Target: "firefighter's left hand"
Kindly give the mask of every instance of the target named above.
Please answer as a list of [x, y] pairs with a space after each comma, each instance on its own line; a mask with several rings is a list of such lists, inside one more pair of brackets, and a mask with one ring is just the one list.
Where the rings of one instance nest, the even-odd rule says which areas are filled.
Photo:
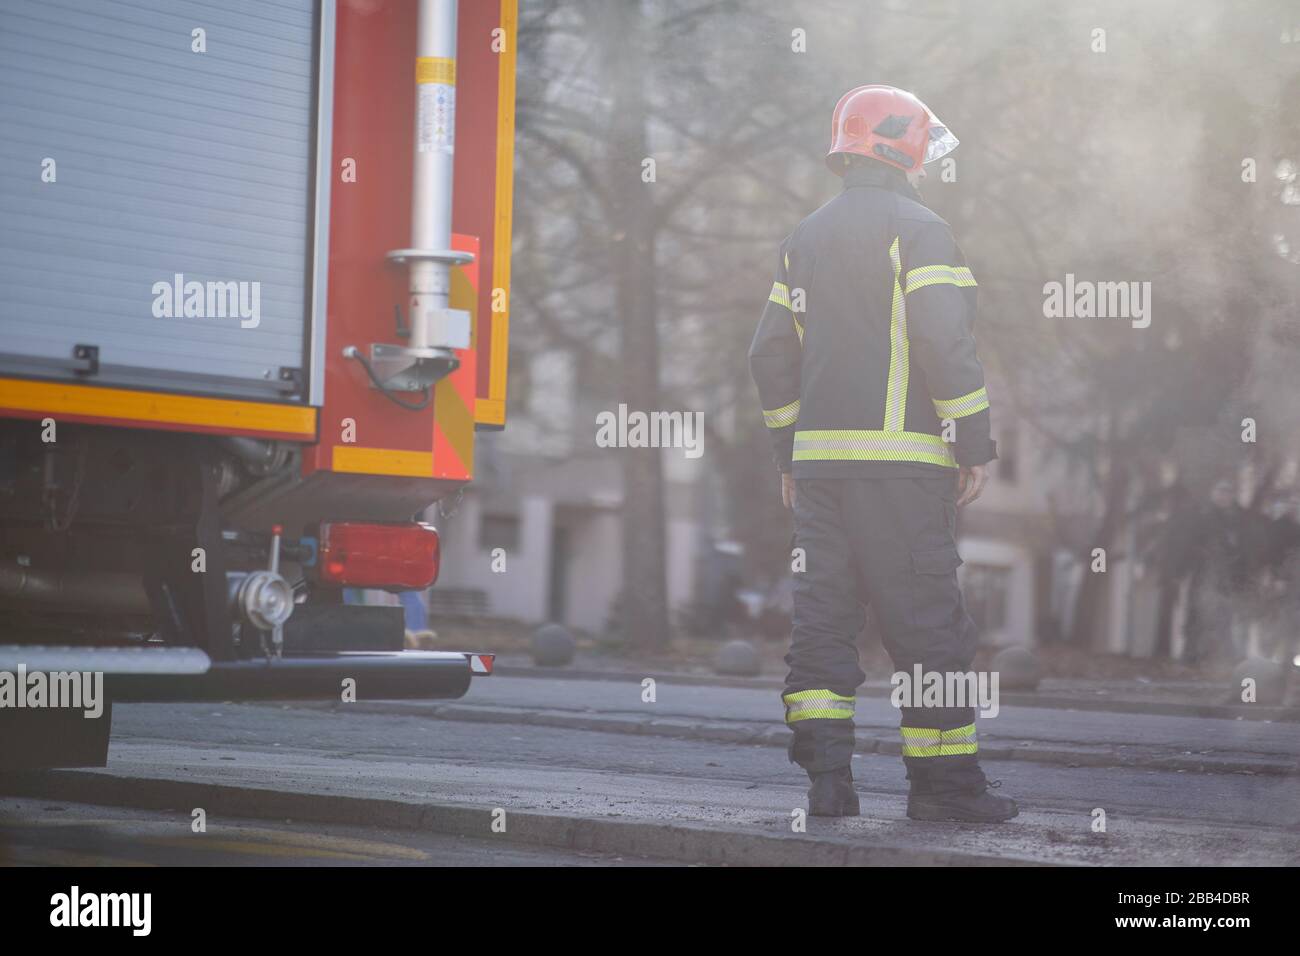
[[958, 507], [962, 507], [976, 500], [982, 492], [988, 480], [988, 472], [985, 464], [975, 466], [961, 466], [959, 474], [959, 496], [956, 503]]

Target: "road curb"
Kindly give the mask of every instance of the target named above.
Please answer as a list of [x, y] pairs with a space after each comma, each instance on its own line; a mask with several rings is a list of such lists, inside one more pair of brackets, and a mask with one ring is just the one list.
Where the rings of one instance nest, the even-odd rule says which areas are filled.
[[[430, 705], [422, 702], [359, 702], [351, 704], [304, 704], [298, 706], [342, 712], [392, 714], [477, 723], [526, 724], [599, 732], [671, 737], [676, 739], [734, 744], [749, 744], [786, 748], [790, 732], [780, 723], [706, 722], [683, 719], [586, 714], [456, 703]], [[1116, 747], [1006, 740], [982, 737], [979, 750], [985, 758], [1047, 763], [1073, 767], [1105, 767], [1183, 772], [1288, 776], [1300, 774], [1300, 767], [1294, 759], [1230, 754], [1173, 752], [1128, 746]], [[881, 733], [859, 726], [856, 752], [901, 756], [901, 744], [894, 729]]]
[[[1169, 701], [1136, 701], [1076, 697], [1049, 693], [1011, 691], [999, 693], [1001, 705], [1054, 709], [1169, 716], [1256, 720], [1275, 722], [1300, 722], [1300, 706], [1279, 706], [1187, 703]], [[746, 678], [656, 671], [652, 668], [640, 672], [558, 667], [554, 668], [504, 664], [496, 664], [493, 676], [585, 680], [626, 681], [638, 684], [648, 676], [659, 682], [687, 686], [707, 686], [743, 689], [763, 689], [779, 691], [785, 686], [780, 679], [768, 677]], [[865, 685], [857, 691], [862, 697], [888, 698], [888, 687]]]
[[[558, 812], [506, 810], [506, 833], [492, 832], [494, 808], [459, 804], [420, 803], [391, 799], [356, 797], [157, 778], [123, 776], [106, 771], [65, 770], [0, 775], [0, 792], [10, 796], [189, 813], [192, 807], [204, 807], [210, 827], [219, 824], [219, 816], [316, 822], [340, 825], [383, 826], [478, 839], [499, 839], [518, 844], [710, 865], [771, 866], [971, 866], [1043, 865], [1036, 860], [890, 844], [866, 844], [861, 838], [829, 839], [821, 834], [742, 833], [694, 823], [670, 823], [567, 816]], [[813, 820], [809, 827], [836, 825]]]

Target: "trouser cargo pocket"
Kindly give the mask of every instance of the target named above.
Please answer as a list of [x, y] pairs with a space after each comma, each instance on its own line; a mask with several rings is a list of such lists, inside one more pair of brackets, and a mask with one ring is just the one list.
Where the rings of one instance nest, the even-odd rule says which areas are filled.
[[912, 628], [919, 629], [943, 628], [953, 625], [962, 606], [956, 572], [962, 561], [954, 544], [938, 548], [912, 551], [911, 599], [909, 611], [909, 622]]

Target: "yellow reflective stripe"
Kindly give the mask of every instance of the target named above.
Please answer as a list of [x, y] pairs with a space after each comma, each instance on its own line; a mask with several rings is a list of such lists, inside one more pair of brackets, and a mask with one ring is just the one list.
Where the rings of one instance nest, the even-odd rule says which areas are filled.
[[[794, 325], [801, 345], [803, 341], [804, 328], [795, 315], [793, 309], [788, 286], [780, 282], [774, 282], [768, 301], [776, 303], [783, 306], [791, 311]], [[787, 257], [787, 269], [788, 267], [788, 255]]]
[[[795, 316], [791, 301], [789, 288], [786, 284], [778, 281], [773, 284], [768, 301], [781, 305], [791, 311], [794, 326], [802, 347], [804, 328]], [[787, 257], [787, 269], [788, 267], [788, 255]]]
[[919, 742], [932, 739], [937, 744], [940, 740], [943, 732], [936, 728], [922, 728], [904, 726], [900, 727], [900, 736], [915, 742]]
[[977, 752], [976, 728], [973, 723], [963, 727], [942, 731], [941, 738], [939, 756], [946, 756], [968, 754], [973, 754]]
[[853, 719], [853, 709], [847, 705], [839, 704], [822, 706], [802, 705], [795, 707], [787, 708], [786, 723], [791, 723], [811, 719]]
[[894, 237], [889, 251], [894, 277], [891, 305], [890, 356], [884, 418], [884, 431], [902, 432], [904, 425], [909, 366], [909, 350], [907, 334], [905, 295], [900, 284], [901, 262], [898, 237]]
[[957, 398], [945, 400], [933, 399], [933, 404], [937, 414], [941, 419], [946, 418], [954, 419], [971, 415], [990, 407], [985, 387], [980, 388]]
[[797, 399], [793, 402], [774, 410], [763, 410], [763, 414], [766, 425], [770, 428], [782, 428], [793, 424], [797, 421], [801, 402]]
[[786, 722], [790, 723], [808, 719], [852, 719], [854, 714], [855, 698], [851, 696], [839, 695], [827, 689], [815, 689], [783, 695], [783, 701], [786, 707]]
[[930, 265], [909, 270], [904, 283], [906, 292], [910, 293], [926, 286], [938, 284], [949, 284], [961, 287], [972, 287], [978, 285], [969, 268], [944, 265]]
[[903, 739], [902, 754], [906, 757], [935, 757], [973, 754], [978, 752], [975, 724], [942, 731], [935, 728], [900, 727], [900, 733]]
[[779, 282], [774, 282], [772, 290], [769, 296], [769, 301], [783, 306], [791, 311], [794, 325], [801, 345], [803, 340], [804, 328], [795, 316], [791, 301], [789, 288], [786, 284]]
[[867, 460], [924, 462], [953, 468], [957, 467], [950, 447], [938, 436], [932, 434], [902, 431], [858, 430], [807, 430], [795, 432], [794, 439], [793, 461], [841, 460]]
[[927, 757], [938, 756], [941, 742], [941, 730], [929, 728], [900, 727], [900, 734], [903, 738], [902, 747], [902, 756], [919, 757]]

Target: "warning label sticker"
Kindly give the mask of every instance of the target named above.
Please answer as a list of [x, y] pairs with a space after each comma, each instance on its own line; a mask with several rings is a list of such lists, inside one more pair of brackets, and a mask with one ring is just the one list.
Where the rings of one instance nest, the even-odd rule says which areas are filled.
[[455, 86], [446, 84], [434, 83], [423, 83], [418, 86], [417, 125], [417, 147], [419, 152], [433, 152], [452, 153], [454, 149], [455, 105]]

